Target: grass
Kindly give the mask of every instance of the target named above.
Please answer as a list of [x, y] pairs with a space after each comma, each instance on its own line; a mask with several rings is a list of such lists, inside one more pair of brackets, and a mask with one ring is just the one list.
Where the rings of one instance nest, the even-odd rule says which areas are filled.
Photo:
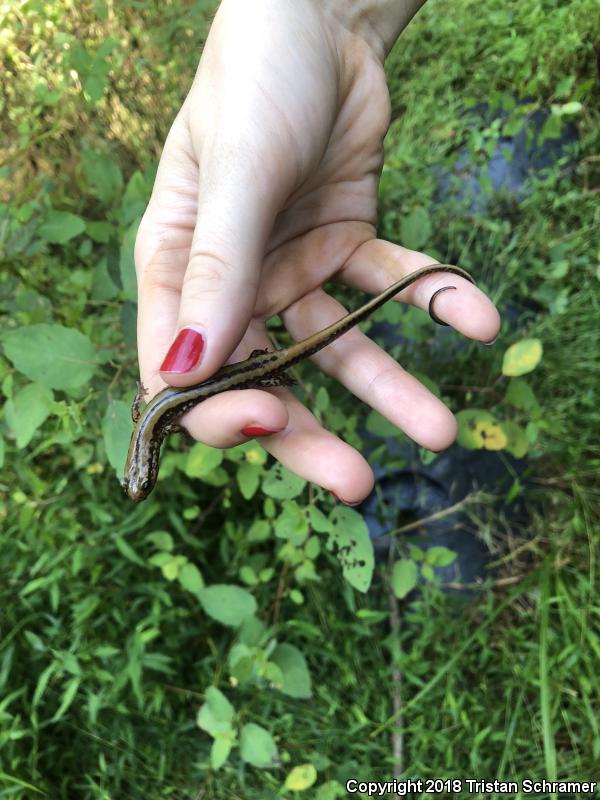
[[[2, 201], [0, 310], [6, 327], [52, 321], [84, 329], [105, 359], [89, 387], [53, 398], [54, 410], [27, 447], [17, 448], [6, 414], [1, 425], [7, 453], [1, 481], [0, 798], [261, 799], [294, 797], [281, 787], [292, 767], [310, 762], [319, 773], [316, 784], [301, 795], [318, 800], [342, 798], [345, 779], [380, 780], [417, 778], [594, 779], [600, 761], [598, 556], [600, 507], [598, 282], [598, 83], [593, 62], [600, 28], [593, 0], [460, 3], [461, 18], [450, 18], [439, 1], [431, 0], [396, 46], [387, 64], [394, 113], [381, 192], [381, 234], [398, 242], [406, 216], [421, 208], [431, 225], [422, 249], [472, 270], [500, 305], [529, 310], [506, 323], [494, 349], [467, 347], [451, 358], [415, 333], [414, 366], [447, 387], [467, 384], [477, 390], [443, 390], [453, 409], [481, 405], [505, 412], [501, 357], [509, 344], [528, 335], [544, 342], [543, 360], [528, 379], [540, 403], [539, 436], [531, 447], [528, 476], [517, 487], [531, 512], [527, 528], [517, 529], [506, 522], [510, 496], [470, 510], [471, 520], [491, 549], [497, 569], [468, 599], [431, 583], [409, 600], [393, 601], [380, 573], [367, 596], [343, 581], [337, 559], [323, 548], [315, 563], [320, 580], [293, 583], [274, 530], [287, 507], [260, 491], [247, 500], [238, 486], [239, 456], [229, 453], [203, 484], [174, 470], [152, 501], [134, 510], [119, 495], [100, 435], [109, 399], [127, 399], [135, 372], [133, 345], [124, 343], [123, 297], [106, 279], [108, 248], [87, 236], [50, 248], [35, 232], [49, 205], [98, 221], [108, 219], [122, 241], [135, 216], [121, 224], [119, 195], [106, 202], [95, 195], [80, 168], [81, 144], [111, 155], [126, 179], [150, 169], [190, 80], [211, 5], [167, 4], [145, 13], [143, 25], [134, 6], [11, 8], [5, 34], [12, 79], [2, 85]], [[438, 199], [433, 165], [451, 166], [462, 147], [483, 164], [498, 132], [488, 119], [475, 136], [472, 111], [480, 103], [500, 104], [518, 121], [524, 112], [509, 103], [513, 93], [543, 108], [577, 101], [578, 146], [571, 158], [544, 176], [533, 176], [527, 199], [491, 198], [487, 213], [476, 213], [452, 194]], [[307, 659], [314, 697], [301, 701], [274, 689], [262, 678], [235, 686], [228, 661], [237, 634], [205, 615], [193, 593], [156, 566], [156, 534], [169, 531], [174, 552], [200, 567], [208, 584], [241, 583], [242, 567], [273, 568], [273, 577], [250, 588], [273, 639], [295, 645]], [[195, 725], [196, 714], [210, 685], [218, 686], [235, 706], [236, 722], [261, 724], [276, 739], [281, 765], [269, 771], [242, 762], [236, 750], [221, 770], [210, 769], [211, 739]], [[77, 41], [94, 53], [110, 36], [118, 40], [102, 100], [90, 104], [68, 76]], [[303, 384], [332, 428], [357, 443], [357, 405], [331, 382], [306, 369]], [[329, 513], [331, 502], [310, 486], [289, 512], [302, 521], [305, 507]], [[0, 380], [7, 401], [24, 380], [2, 356]], [[35, 104], [42, 78], [60, 97]], [[293, 586], [305, 596], [298, 606], [287, 591]], [[266, 537], [252, 535], [268, 520]]]

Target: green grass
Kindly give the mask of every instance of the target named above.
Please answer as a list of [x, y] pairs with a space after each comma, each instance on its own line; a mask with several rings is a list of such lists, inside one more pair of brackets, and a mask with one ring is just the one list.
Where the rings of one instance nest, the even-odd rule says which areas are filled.
[[[257, 449], [230, 451], [199, 480], [183, 473], [190, 465], [174, 446], [153, 499], [133, 510], [119, 492], [102, 433], [111, 401], [129, 401], [135, 374], [131, 297], [116, 282], [113, 246], [85, 233], [57, 247], [38, 234], [50, 207], [109, 224], [111, 240], [126, 241], [147, 195], [154, 161], [191, 78], [211, 5], [163, 5], [140, 16], [136, 6], [70, 8], [32, 4], [8, 11], [6, 63], [12, 77], [1, 86], [0, 307], [3, 329], [53, 322], [82, 330], [93, 343], [99, 360], [91, 382], [69, 392], [55, 392], [48, 417], [26, 446], [18, 448], [5, 403], [0, 429], [6, 451], [0, 484], [0, 798], [245, 800], [295, 797], [281, 788], [292, 767], [311, 762], [318, 772], [317, 784], [297, 797], [334, 800], [346, 779], [472, 778], [592, 780], [600, 762], [598, 663], [600, 659], [600, 609], [597, 601], [600, 505], [598, 311], [600, 306], [598, 191], [600, 184], [598, 97], [595, 56], [600, 30], [596, 1], [465, 0], [452, 18], [439, 0], [430, 0], [390, 55], [387, 67], [394, 110], [381, 193], [381, 234], [397, 242], [415, 210], [424, 250], [471, 270], [498, 303], [533, 304], [534, 313], [504, 327], [496, 347], [435, 352], [414, 313], [400, 317], [414, 336], [411, 367], [436, 379], [443, 393], [454, 409], [478, 407], [511, 419], [501, 369], [504, 350], [523, 337], [540, 338], [544, 349], [541, 364], [526, 378], [541, 407], [526, 480], [514, 484], [531, 513], [526, 530], [509, 523], [510, 496], [470, 507], [471, 521], [491, 551], [497, 569], [468, 600], [428, 583], [413, 601], [395, 601], [398, 619], [389, 626], [390, 598], [380, 566], [368, 595], [359, 593], [343, 580], [338, 560], [323, 547], [314, 562], [320, 581], [295, 579], [277, 527], [308, 524], [326, 541], [319, 510], [328, 515], [333, 503], [314, 487], [304, 487], [288, 502], [262, 492], [270, 474]], [[475, 136], [467, 115], [481, 101], [508, 108], [517, 127], [527, 111], [510, 105], [513, 93], [540, 108], [581, 102], [574, 118], [581, 136], [572, 161], [533, 181], [528, 199], [492, 198], [486, 215], [473, 213], [452, 195], [436, 201], [432, 165], [450, 166], [462, 146], [483, 164], [499, 131], [491, 125]], [[206, 615], [189, 585], [167, 578], [156, 563], [158, 531], [171, 534], [174, 554], [199, 567], [207, 584], [243, 584], [244, 568], [274, 571], [250, 589], [267, 630], [254, 662], [266, 661], [274, 639], [303, 652], [312, 680], [312, 699], [297, 699], [273, 688], [263, 674], [237, 686], [228, 659], [238, 634]], [[235, 724], [257, 723], [270, 732], [278, 746], [280, 765], [267, 771], [243, 762], [236, 748], [221, 770], [210, 769], [211, 738], [196, 726], [196, 716], [210, 685], [218, 686], [235, 707]], [[359, 447], [357, 403], [308, 367], [301, 385], [331, 428]], [[93, 53], [111, 36], [119, 43], [103, 65], [78, 65], [105, 82], [103, 98], [91, 103], [70, 73], [77, 43]], [[103, 199], [81, 166], [82, 144], [119, 165], [125, 184]], [[0, 355], [0, 384], [7, 401], [29, 382]], [[241, 466], [263, 486], [247, 498], [242, 493]], [[301, 590], [305, 602], [296, 605], [291, 590]], [[406, 555], [404, 538], [398, 536], [397, 554]]]

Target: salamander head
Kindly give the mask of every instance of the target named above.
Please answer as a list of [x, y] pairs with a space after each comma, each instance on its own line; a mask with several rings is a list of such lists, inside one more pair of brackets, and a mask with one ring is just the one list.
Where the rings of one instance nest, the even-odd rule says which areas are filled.
[[125, 493], [135, 502], [139, 502], [145, 499], [152, 490], [155, 484], [155, 480], [147, 470], [140, 471], [135, 461], [130, 463], [125, 474], [121, 480], [121, 486]]

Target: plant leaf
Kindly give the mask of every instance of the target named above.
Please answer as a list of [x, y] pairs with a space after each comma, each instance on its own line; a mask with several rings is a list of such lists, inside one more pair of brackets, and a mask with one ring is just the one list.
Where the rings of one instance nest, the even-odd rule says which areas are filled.
[[78, 387], [88, 382], [96, 369], [95, 356], [95, 349], [89, 338], [77, 330], [60, 325], [40, 323], [5, 332], [2, 337], [5, 353], [17, 370], [35, 382], [54, 389], [64, 390]]
[[239, 626], [245, 618], [255, 613], [257, 606], [256, 601], [250, 592], [236, 585], [218, 584], [201, 589], [198, 593], [198, 597], [205, 612], [212, 618], [225, 625], [235, 627]]

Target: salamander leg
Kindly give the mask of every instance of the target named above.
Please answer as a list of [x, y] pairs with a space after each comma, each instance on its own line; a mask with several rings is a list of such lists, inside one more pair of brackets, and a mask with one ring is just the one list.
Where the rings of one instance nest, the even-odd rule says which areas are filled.
[[137, 423], [140, 417], [140, 406], [143, 399], [146, 395], [148, 391], [143, 385], [142, 383], [138, 381], [136, 395], [134, 399], [131, 407], [131, 411], [132, 419], [135, 425]]

